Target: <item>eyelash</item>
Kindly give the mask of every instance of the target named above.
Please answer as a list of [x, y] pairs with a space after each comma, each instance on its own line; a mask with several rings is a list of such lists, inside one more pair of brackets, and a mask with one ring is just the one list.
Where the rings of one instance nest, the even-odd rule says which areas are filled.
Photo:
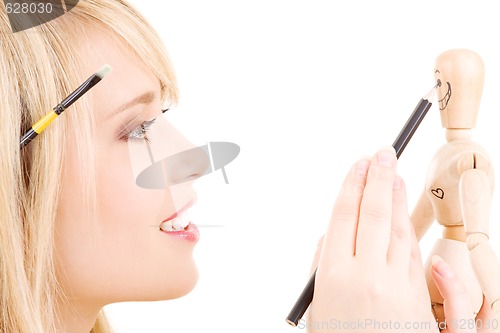
[[[149, 144], [149, 138], [148, 140], [147, 134], [151, 127], [155, 122], [157, 118], [155, 118], [149, 121], [145, 121], [140, 125], [133, 130], [127, 133], [125, 133], [124, 137], [125, 141], [132, 140], [137, 141], [142, 143], [144, 142], [148, 142]], [[168, 112], [169, 108], [162, 110], [162, 113]]]
[[141, 125], [137, 127], [126, 135], [127, 141], [130, 140], [138, 141], [142, 143], [143, 142], [148, 142], [149, 144], [149, 140], [147, 136], [147, 133], [152, 125], [154, 124], [157, 118], [155, 118], [149, 121], [144, 121]]

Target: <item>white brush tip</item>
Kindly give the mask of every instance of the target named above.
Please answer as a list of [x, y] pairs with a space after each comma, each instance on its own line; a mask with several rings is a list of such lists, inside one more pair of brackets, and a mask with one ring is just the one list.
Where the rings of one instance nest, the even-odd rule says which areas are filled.
[[110, 65], [106, 64], [94, 75], [98, 76], [101, 79], [103, 79], [108, 73], [112, 71], [112, 67]]

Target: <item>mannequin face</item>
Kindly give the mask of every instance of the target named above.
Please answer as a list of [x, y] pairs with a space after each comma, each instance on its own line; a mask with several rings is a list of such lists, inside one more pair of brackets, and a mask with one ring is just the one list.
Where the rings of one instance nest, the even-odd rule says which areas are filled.
[[447, 82], [445, 75], [441, 74], [440, 70], [436, 69], [434, 74], [436, 82], [438, 82], [438, 89], [437, 87], [438, 95], [439, 109], [442, 111], [446, 109], [450, 100], [452, 92], [451, 88], [451, 84], [448, 80]]
[[442, 83], [437, 87], [437, 92], [443, 127], [451, 129], [467, 129], [475, 127], [477, 115], [479, 108], [484, 78], [484, 67], [481, 58], [474, 52], [467, 50], [450, 50], [438, 56], [434, 70], [434, 76], [437, 83]]

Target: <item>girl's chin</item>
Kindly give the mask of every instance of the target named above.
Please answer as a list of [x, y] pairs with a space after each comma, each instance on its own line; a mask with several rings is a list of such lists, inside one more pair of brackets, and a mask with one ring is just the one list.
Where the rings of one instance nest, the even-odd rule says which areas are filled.
[[190, 293], [195, 287], [198, 281], [199, 276], [197, 270], [196, 270], [191, 274], [190, 273], [189, 278], [183, 278], [181, 283], [177, 283], [176, 288], [171, 289], [170, 295], [165, 299], [173, 299], [182, 297]]
[[144, 299], [147, 301], [158, 301], [174, 299], [182, 297], [190, 293], [195, 287], [198, 281], [199, 275], [197, 270], [194, 265], [193, 268], [189, 273], [185, 272], [174, 280], [167, 281], [157, 289], [154, 295], [149, 295], [152, 297], [149, 299]]

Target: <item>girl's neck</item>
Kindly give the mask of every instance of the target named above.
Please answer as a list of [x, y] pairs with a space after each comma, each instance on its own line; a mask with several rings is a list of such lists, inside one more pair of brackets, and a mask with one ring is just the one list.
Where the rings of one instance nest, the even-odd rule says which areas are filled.
[[89, 333], [92, 329], [102, 307], [96, 305], [92, 306], [66, 300], [59, 303], [59, 309], [57, 317], [57, 332], [85, 333]]

